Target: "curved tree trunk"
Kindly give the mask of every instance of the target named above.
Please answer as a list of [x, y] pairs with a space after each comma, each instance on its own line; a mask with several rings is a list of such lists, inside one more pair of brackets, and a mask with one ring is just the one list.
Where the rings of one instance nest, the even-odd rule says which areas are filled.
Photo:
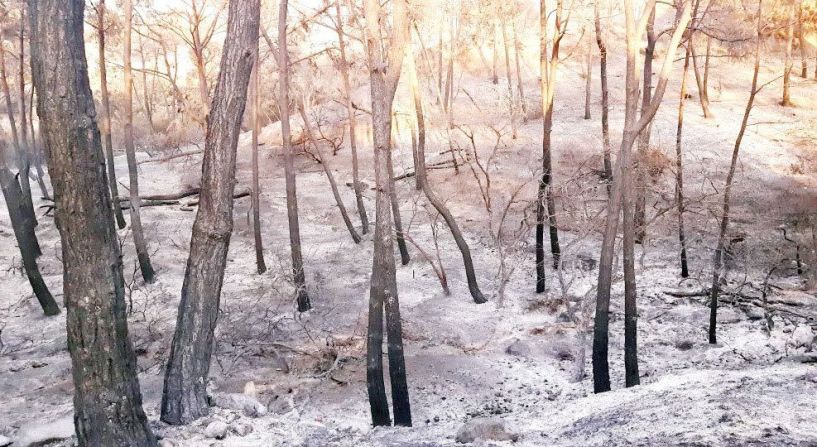
[[142, 276], [145, 282], [152, 283], [156, 275], [150, 260], [141, 220], [138, 173], [138, 169], [133, 138], [133, 81], [131, 63], [131, 39], [132, 15], [133, 11], [132, 0], [125, 0], [123, 7], [125, 15], [124, 46], [124, 56], [125, 112], [124, 140], [129, 176], [129, 192], [131, 225], [134, 243]]
[[330, 167], [328, 158], [324, 156], [318, 141], [315, 139], [303, 101], [298, 109], [304, 124], [304, 128], [310, 141], [318, 155], [318, 160], [322, 167], [328, 179], [332, 193], [345, 225], [355, 243], [360, 243], [361, 239], [354, 227], [348, 214], [339, 192], [334, 176]]
[[413, 54], [409, 48], [406, 55], [408, 73], [410, 77], [410, 87], [415, 109], [418, 133], [415, 157], [415, 173], [418, 184], [431, 204], [444, 219], [462, 255], [469, 291], [475, 303], [480, 304], [488, 302], [479, 288], [469, 247], [462, 234], [453, 216], [442, 200], [437, 197], [428, 181], [425, 164], [425, 144], [426, 140], [425, 121], [422, 99], [417, 76], [417, 72]]
[[[100, 0], [97, 9], [98, 22], [97, 25], [99, 58], [101, 99], [102, 111], [101, 115], [102, 121], [101, 129], [104, 145], [108, 179], [108, 183], [112, 197], [119, 197], [118, 187], [112, 146], [110, 102], [107, 83], [107, 73], [105, 52], [106, 46], [106, 38], [105, 23], [104, 19], [106, 10], [105, 4], [105, 0]], [[120, 229], [125, 228], [126, 224], [121, 207], [118, 200], [113, 200], [113, 206], [117, 224]]]
[[352, 103], [351, 94], [351, 88], [348, 70], [349, 66], [346, 51], [345, 34], [344, 36], [342, 15], [340, 7], [340, 0], [336, 0], [335, 5], [339, 48], [341, 59], [340, 64], [340, 68], [345, 96], [345, 102], [349, 124], [349, 137], [352, 160], [353, 189], [355, 193], [356, 203], [362, 226], [361, 230], [363, 234], [367, 234], [369, 230], [369, 221], [363, 199], [363, 188], [359, 178], [359, 165], [357, 151], [356, 126], [355, 110]]
[[0, 184], [8, 210], [14, 234], [21, 253], [24, 269], [33, 291], [45, 315], [50, 316], [59, 314], [60, 310], [43, 279], [36, 261], [34, 242], [31, 237], [31, 224], [25, 214], [22, 196], [22, 191], [15, 175], [3, 165], [0, 169]]
[[226, 261], [233, 225], [233, 195], [235, 183], [236, 151], [241, 121], [246, 103], [247, 88], [257, 48], [260, 17], [260, 0], [230, 0], [226, 39], [221, 61], [219, 75], [208, 119], [202, 170], [200, 201], [193, 227], [190, 250], [183, 283], [176, 326], [165, 376], [161, 408], [161, 420], [172, 425], [186, 424], [209, 413], [206, 393], [211, 355]]
[[106, 182], [100, 135], [94, 118], [96, 114], [88, 77], [83, 35], [85, 2], [80, 0], [29, 0], [33, 83], [39, 92], [63, 92], [60, 96], [38, 97], [38, 111], [54, 187], [58, 228], [61, 238], [68, 347], [72, 362], [74, 393], [74, 421], [79, 446], [112, 446], [155, 447], [156, 442], [142, 407], [135, 357], [129, 338], [125, 311], [122, 263]]
[[294, 166], [294, 155], [291, 140], [290, 130], [289, 95], [289, 58], [286, 39], [287, 39], [286, 25], [288, 0], [281, 0], [279, 4], [279, 19], [278, 23], [279, 55], [279, 104], [285, 164], [286, 202], [294, 284], [296, 289], [298, 312], [304, 312], [311, 309], [310, 299], [306, 287], [300, 233], [297, 198], [296, 177]]
[[758, 80], [760, 65], [761, 31], [762, 17], [762, 2], [758, 4], [757, 17], [758, 21], [756, 39], [754, 71], [750, 93], [744, 113], [739, 132], [734, 145], [729, 169], [725, 184], [718, 238], [713, 263], [713, 279], [710, 294], [710, 317], [708, 335], [710, 344], [717, 344], [717, 317], [718, 301], [720, 290], [721, 272], [723, 265], [723, 259], [726, 246], [726, 235], [729, 223], [731, 191], [741, 144], [745, 133], [758, 89]]

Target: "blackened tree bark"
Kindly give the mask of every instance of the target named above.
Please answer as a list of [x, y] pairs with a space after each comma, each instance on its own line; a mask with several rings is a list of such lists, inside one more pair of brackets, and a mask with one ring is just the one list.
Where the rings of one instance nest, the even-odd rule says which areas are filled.
[[131, 224], [133, 238], [141, 273], [145, 282], [150, 283], [155, 279], [155, 272], [152, 266], [141, 220], [140, 207], [141, 201], [139, 193], [138, 168], [133, 138], [133, 82], [131, 62], [131, 35], [133, 7], [132, 0], [125, 0], [123, 5], [124, 13], [124, 64], [125, 112], [124, 141], [129, 177], [129, 197]]
[[557, 0], [556, 4], [555, 23], [550, 51], [550, 56], [548, 56], [548, 25], [547, 0], [540, 0], [540, 62], [543, 123], [542, 160], [542, 174], [538, 188], [536, 215], [537, 220], [535, 236], [536, 240], [536, 292], [541, 293], [545, 291], [545, 276], [544, 229], [546, 220], [548, 225], [553, 268], [558, 268], [560, 255], [560, 249], [555, 211], [555, 201], [552, 186], [552, 172], [551, 139], [556, 76], [559, 63], [559, 54], [560, 42], [565, 30], [562, 20], [563, 4], [562, 0]]
[[[30, 164], [29, 155], [26, 148], [20, 140], [16, 120], [14, 116], [14, 110], [10, 90], [7, 79], [7, 73], [5, 60], [6, 56], [5, 48], [0, 44], [0, 84], [2, 87], [12, 138], [12, 142], [15, 149], [16, 156], [21, 188], [23, 194], [22, 198], [24, 211], [27, 215], [27, 219], [35, 228], [37, 225], [36, 215], [34, 210], [29, 180]], [[36, 256], [40, 256], [41, 252], [39, 244], [35, 237], [34, 244], [36, 251]], [[24, 127], [26, 123], [20, 123]]]
[[340, 56], [340, 68], [343, 84], [345, 96], [345, 102], [349, 124], [349, 134], [352, 164], [353, 189], [355, 193], [356, 203], [362, 226], [361, 230], [363, 234], [367, 234], [369, 230], [369, 222], [363, 199], [363, 188], [359, 178], [359, 167], [357, 151], [356, 126], [356, 118], [351, 96], [351, 87], [348, 70], [349, 66], [346, 49], [345, 35], [343, 29], [343, 20], [340, 5], [340, 0], [336, 0], [335, 5], [337, 28]]
[[682, 278], [687, 278], [689, 275], [686, 244], [686, 238], [684, 224], [685, 201], [683, 183], [683, 166], [682, 141], [684, 117], [687, 91], [686, 86], [690, 62], [690, 52], [687, 48], [684, 60], [684, 66], [681, 81], [678, 115], [676, 138], [676, 182], [675, 189], [678, 218], [678, 230], [680, 249], [680, 258], [681, 274]]
[[255, 59], [250, 82], [250, 92], [251, 110], [250, 115], [252, 155], [252, 192], [251, 196], [252, 208], [254, 241], [257, 271], [260, 275], [267, 270], [263, 252], [263, 241], [261, 232], [260, 213], [260, 192], [258, 146], [260, 106], [260, 100], [259, 79], [260, 59], [258, 56], [258, 49], [256, 44], [255, 55]]
[[376, 216], [373, 261], [370, 290], [367, 344], [367, 385], [373, 425], [389, 425], [390, 419], [383, 375], [382, 355], [383, 315], [385, 309], [388, 341], [388, 358], [394, 418], [395, 425], [410, 426], [412, 422], [403, 350], [402, 332], [393, 249], [391, 205], [391, 185], [389, 170], [389, 153], [391, 149], [391, 109], [401, 70], [409, 29], [407, 5], [405, 0], [395, 0], [392, 4], [392, 29], [386, 57], [379, 37], [381, 33], [381, 7], [378, 0], [366, 0], [364, 6], [366, 29], [366, 46], [370, 69], [376, 200]]
[[603, 170], [607, 187], [608, 195], [611, 191], [612, 174], [611, 151], [611, 145], [609, 133], [609, 94], [607, 70], [607, 50], [601, 25], [599, 9], [599, 4], [601, 0], [595, 0], [593, 4], [594, 6], [594, 21], [596, 41], [600, 55], [600, 78], [602, 102], [602, 111], [601, 118], [603, 145]]
[[230, 0], [227, 30], [220, 66], [220, 71], [208, 117], [202, 173], [199, 209], [194, 222], [189, 256], [182, 288], [176, 327], [165, 377], [160, 419], [170, 424], [176, 425], [188, 423], [208, 413], [209, 409], [206, 398], [206, 388], [227, 254], [233, 226], [233, 195], [235, 183], [236, 150], [241, 120], [246, 104], [247, 87], [256, 53], [260, 18], [260, 0]]
[[727, 176], [724, 191], [718, 239], [713, 262], [713, 280], [710, 292], [710, 317], [708, 335], [710, 344], [717, 344], [717, 312], [720, 289], [721, 273], [723, 266], [723, 259], [726, 248], [726, 238], [729, 222], [731, 191], [741, 144], [745, 133], [756, 96], [759, 90], [758, 83], [760, 64], [760, 57], [762, 22], [762, 1], [759, 1], [757, 12], [757, 26], [754, 69], [751, 89], [739, 131], [733, 149], [730, 166]]
[[287, 18], [288, 0], [280, 0], [279, 7], [278, 30], [279, 48], [278, 53], [279, 61], [279, 107], [281, 119], [282, 143], [285, 159], [285, 176], [287, 211], [293, 274], [296, 291], [298, 312], [305, 312], [311, 309], [310, 297], [307, 292], [300, 235], [297, 198], [296, 179], [294, 164], [294, 154], [291, 142], [290, 128], [289, 97], [289, 58], [287, 46]]
[[[646, 165], [649, 149], [652, 124], [648, 124], [641, 132], [638, 139], [638, 155], [635, 165], [636, 169], [635, 194], [635, 242], [641, 244], [646, 236], [646, 200], [648, 185]], [[642, 112], [650, 105], [652, 94], [652, 73], [654, 53], [657, 40], [654, 29], [655, 13], [654, 8], [647, 23], [647, 42], [645, 50], [643, 69], [642, 106]]]
[[608, 338], [610, 293], [615, 242], [620, 214], [624, 211], [625, 332], [625, 373], [628, 385], [637, 380], [636, 333], [635, 281], [633, 259], [634, 229], [631, 207], [632, 187], [632, 148], [639, 134], [652, 120], [661, 104], [677, 48], [691, 18], [691, 6], [689, 2], [685, 2], [676, 21], [676, 27], [671, 37], [653, 97], [649, 105], [638, 119], [639, 83], [637, 68], [640, 43], [646, 28], [648, 19], [657, 1], [648, 0], [644, 14], [637, 22], [633, 9], [632, 0], [625, 0], [627, 57], [626, 72], [625, 118], [624, 129], [619, 154], [616, 163], [608, 208], [600, 258], [594, 330], [593, 355], [594, 391], [598, 393], [610, 390], [608, 355]]
[[402, 227], [402, 222], [394, 175], [393, 163], [391, 150], [387, 151], [388, 179], [390, 184], [389, 193], [395, 232], [395, 237], [400, 255], [402, 265], [407, 265], [410, 261], [410, 257], [407, 246]]
[[[112, 144], [111, 127], [110, 97], [107, 84], [106, 52], [106, 32], [105, 17], [106, 9], [105, 0], [99, 0], [97, 7], [97, 15], [98, 21], [96, 26], [98, 39], [98, 43], [100, 78], [100, 85], [102, 112], [102, 124], [100, 127], [104, 144], [108, 183], [112, 197], [118, 198], [119, 196]], [[126, 224], [120, 204], [118, 200], [113, 200], [114, 212], [119, 229], [125, 228]]]
[[31, 60], [34, 85], [39, 92], [60, 92], [60, 94], [38, 96], [37, 108], [54, 189], [58, 227], [61, 238], [68, 347], [72, 362], [74, 393], [74, 421], [79, 446], [116, 446], [155, 447], [156, 442], [144, 413], [137, 375], [136, 360], [128, 335], [121, 259], [106, 182], [101, 143], [88, 76], [83, 35], [85, 1], [79, 0], [29, 0]]
[[33, 228], [26, 215], [24, 207], [22, 190], [15, 175], [6, 166], [0, 166], [0, 184], [7, 206], [13, 230], [21, 255], [25, 272], [35, 295], [45, 315], [50, 316], [59, 314], [60, 310], [43, 279], [36, 261], [34, 242], [31, 237], [30, 229]]
[[462, 255], [469, 291], [475, 303], [479, 305], [488, 301], [479, 288], [469, 247], [455, 219], [442, 200], [439, 199], [428, 181], [425, 162], [425, 152], [426, 136], [424, 110], [413, 52], [408, 46], [406, 59], [408, 64], [407, 68], [410, 79], [410, 88], [415, 110], [418, 134], [415, 157], [415, 174], [418, 184], [429, 201], [445, 221]]

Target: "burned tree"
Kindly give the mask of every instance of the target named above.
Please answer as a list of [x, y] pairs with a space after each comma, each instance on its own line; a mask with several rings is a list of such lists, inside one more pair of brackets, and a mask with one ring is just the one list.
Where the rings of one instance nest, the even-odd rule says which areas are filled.
[[128, 334], [121, 258], [106, 181], [100, 135], [95, 119], [96, 113], [89, 83], [83, 36], [85, 2], [79, 0], [30, 0], [28, 4], [31, 35], [31, 56], [33, 80], [38, 92], [61, 92], [61, 95], [39, 95], [37, 109], [54, 189], [58, 227], [61, 238], [68, 349], [71, 357], [74, 392], [74, 423], [80, 446], [116, 446], [155, 447], [156, 442], [142, 407], [135, 357]]
[[235, 184], [236, 152], [241, 120], [245, 107], [248, 84], [257, 49], [260, 17], [260, 0], [230, 0], [227, 33], [218, 78], [208, 119], [201, 182], [199, 208], [194, 222], [189, 255], [182, 289], [177, 321], [165, 377], [161, 408], [161, 420], [174, 425], [188, 423], [208, 413], [209, 407], [206, 397], [206, 388], [227, 254], [233, 226], [233, 196]]
[[370, 290], [367, 343], [367, 385], [372, 421], [375, 426], [391, 425], [382, 364], [383, 316], [385, 310], [390, 381], [395, 425], [411, 426], [412, 422], [403, 348], [401, 323], [393, 248], [391, 204], [391, 186], [389, 164], [391, 145], [391, 113], [394, 96], [399, 79], [409, 33], [408, 6], [405, 0], [392, 1], [392, 23], [391, 34], [386, 50], [379, 38], [384, 17], [379, 0], [366, 0], [364, 4], [366, 31], [366, 46], [370, 69], [376, 200], [376, 212], [373, 261]]
[[260, 97], [259, 81], [260, 59], [258, 56], [258, 49], [256, 44], [255, 54], [256, 54], [250, 82], [250, 98], [251, 106], [250, 113], [252, 165], [252, 192], [251, 196], [254, 243], [257, 272], [260, 274], [264, 273], [267, 269], [265, 262], [263, 250], [263, 241], [261, 232], [260, 211], [259, 149], [258, 140], [259, 135]]

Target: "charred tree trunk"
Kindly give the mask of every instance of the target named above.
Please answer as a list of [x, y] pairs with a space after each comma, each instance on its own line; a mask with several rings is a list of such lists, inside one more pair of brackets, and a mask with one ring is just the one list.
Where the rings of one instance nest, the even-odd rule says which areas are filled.
[[340, 0], [336, 0], [335, 5], [337, 19], [337, 30], [341, 60], [340, 63], [340, 68], [345, 96], [345, 102], [349, 124], [349, 134], [352, 162], [353, 189], [355, 193], [356, 203], [362, 226], [361, 230], [364, 235], [368, 233], [369, 229], [369, 222], [365, 206], [363, 200], [363, 188], [359, 179], [359, 167], [357, 151], [356, 126], [355, 110], [352, 103], [351, 94], [351, 88], [348, 70], [349, 66], [346, 51], [346, 47], [342, 16], [340, 6]]
[[[628, 385], [637, 383], [636, 298], [633, 251], [634, 239], [633, 215], [630, 211], [632, 204], [632, 148], [639, 134], [652, 120], [661, 104], [677, 48], [691, 18], [691, 5], [686, 1], [676, 20], [676, 26], [669, 44], [652, 100], [638, 119], [639, 82], [637, 71], [640, 42], [645, 31], [648, 17], [644, 16], [637, 20], [634, 16], [632, 0], [625, 0], [627, 57], [626, 72], [625, 123], [619, 155], [617, 159], [608, 208], [600, 258], [595, 317], [593, 351], [594, 392], [598, 393], [610, 390], [608, 358], [608, 339], [610, 293], [615, 242], [620, 215], [623, 210], [624, 218], [625, 327], [625, 372]], [[644, 14], [651, 14], [656, 2], [651, 0], [647, 4]]]
[[686, 245], [686, 238], [684, 224], [685, 198], [684, 199], [683, 175], [682, 139], [685, 107], [687, 94], [686, 85], [690, 61], [690, 51], [687, 49], [684, 60], [684, 66], [681, 81], [678, 115], [676, 139], [676, 183], [675, 188], [678, 217], [678, 230], [680, 249], [680, 258], [681, 274], [682, 278], [687, 278], [689, 274]]
[[585, 102], [585, 108], [584, 119], [590, 121], [591, 117], [592, 75], [593, 57], [592, 35], [588, 34], [587, 53], [586, 57]]
[[356, 244], [361, 242], [361, 238], [355, 229], [349, 217], [345, 206], [342, 199], [329, 163], [329, 159], [323, 154], [318, 141], [315, 138], [309, 120], [305, 105], [302, 101], [299, 112], [304, 123], [304, 128], [310, 141], [318, 155], [318, 161], [321, 164], [329, 182], [332, 193], [345, 225], [353, 240]]
[[392, 152], [391, 150], [387, 152], [388, 176], [388, 180], [391, 185], [389, 189], [390, 199], [391, 206], [394, 224], [395, 236], [397, 243], [402, 265], [406, 265], [410, 262], [410, 258], [402, 227], [402, 222], [394, 175]]
[[611, 192], [611, 183], [613, 178], [611, 156], [611, 145], [609, 133], [609, 94], [607, 70], [607, 50], [600, 22], [599, 5], [600, 0], [594, 0], [594, 20], [596, 41], [600, 54], [600, 78], [602, 102], [602, 111], [601, 118], [603, 145], [603, 170], [607, 186], [608, 196]]
[[[112, 143], [110, 102], [107, 83], [107, 74], [105, 50], [106, 50], [106, 34], [104, 17], [106, 12], [105, 0], [100, 0], [97, 7], [98, 25], [97, 23], [100, 78], [100, 84], [102, 112], [101, 114], [102, 122], [100, 127], [104, 144], [109, 189], [112, 197], [119, 197], [117, 180]], [[118, 201], [113, 201], [114, 213], [118, 227], [121, 229], [125, 228], [126, 224], [121, 207]]]
[[72, 362], [74, 393], [74, 421], [79, 446], [111, 446], [156, 447], [156, 442], [142, 407], [135, 357], [129, 338], [125, 311], [122, 263], [106, 182], [100, 136], [95, 119], [96, 114], [88, 77], [83, 35], [85, 1], [79, 0], [30, 0], [28, 4], [31, 35], [32, 78], [38, 92], [62, 92], [48, 97], [39, 96], [37, 106], [54, 187], [58, 228], [61, 238], [68, 347]]
[[536, 213], [537, 220], [536, 229], [536, 292], [541, 293], [545, 291], [544, 228], [547, 220], [549, 231], [553, 268], [557, 269], [559, 265], [560, 250], [555, 212], [555, 200], [553, 196], [552, 183], [551, 138], [556, 75], [558, 69], [560, 40], [563, 32], [562, 27], [562, 0], [557, 0], [556, 5], [555, 24], [551, 53], [548, 57], [548, 25], [547, 0], [540, 0], [540, 62], [543, 123], [542, 160], [542, 175], [538, 189]]
[[193, 226], [190, 250], [183, 283], [176, 326], [165, 376], [161, 410], [161, 420], [172, 425], [186, 424], [209, 413], [209, 408], [206, 397], [206, 388], [227, 254], [233, 226], [233, 197], [235, 182], [236, 151], [242, 117], [246, 103], [247, 88], [257, 48], [260, 17], [260, 0], [230, 0], [226, 39], [222, 55], [219, 75], [208, 119], [201, 182], [200, 204]]
[[311, 309], [310, 299], [306, 287], [300, 235], [295, 168], [294, 167], [294, 152], [291, 144], [289, 102], [289, 58], [287, 46], [287, 37], [286, 24], [288, 4], [287, 0], [281, 0], [279, 6], [278, 36], [279, 40], [279, 74], [279, 104], [284, 154], [285, 158], [285, 175], [287, 212], [294, 284], [296, 289], [297, 308], [299, 312], [305, 312]]
[[[646, 235], [646, 199], [648, 186], [647, 171], [647, 161], [649, 149], [652, 124], [648, 124], [639, 134], [638, 145], [638, 156], [635, 164], [636, 170], [636, 178], [634, 186], [635, 200], [635, 213], [634, 217], [635, 235], [635, 243], [642, 244]], [[647, 24], [647, 44], [645, 48], [643, 71], [642, 104], [642, 114], [652, 100], [652, 69], [656, 43], [656, 38], [654, 30], [655, 10], [653, 9]]]
[[19, 68], [18, 73], [19, 99], [19, 103], [21, 134], [21, 141], [30, 160], [31, 154], [31, 147], [29, 144], [27, 127], [26, 106], [25, 81], [25, 17], [26, 9], [23, 1], [20, 7], [19, 31], [18, 35], [19, 51], [18, 63]]
[[251, 110], [250, 115], [252, 155], [252, 192], [251, 196], [253, 223], [254, 244], [256, 259], [257, 273], [262, 275], [267, 269], [264, 258], [263, 241], [261, 231], [260, 210], [259, 148], [258, 143], [259, 130], [260, 100], [259, 78], [260, 60], [258, 56], [258, 49], [256, 44], [255, 55], [255, 59], [250, 81], [250, 94]]
[[364, 4], [366, 28], [366, 47], [370, 70], [373, 132], [375, 157], [376, 217], [373, 262], [370, 291], [367, 351], [367, 385], [373, 425], [389, 425], [390, 419], [383, 375], [382, 357], [383, 315], [385, 309], [390, 381], [395, 425], [411, 426], [412, 422], [402, 339], [402, 331], [393, 248], [390, 200], [392, 183], [390, 179], [389, 160], [391, 148], [391, 109], [401, 69], [409, 28], [407, 13], [408, 6], [404, 0], [396, 0], [392, 6], [393, 23], [387, 61], [379, 38], [380, 34], [381, 7], [378, 0], [366, 0]]
[[124, 56], [125, 112], [124, 140], [129, 176], [129, 189], [131, 225], [134, 243], [142, 276], [145, 282], [152, 283], [155, 277], [155, 272], [152, 266], [141, 220], [139, 191], [138, 170], [133, 135], [133, 81], [131, 63], [131, 39], [132, 15], [133, 11], [132, 0], [125, 0], [123, 7], [125, 16], [124, 45]]
[[488, 302], [479, 288], [469, 247], [455, 219], [442, 200], [438, 198], [428, 181], [425, 163], [425, 152], [426, 136], [424, 111], [415, 62], [413, 54], [410, 47], [407, 52], [408, 73], [410, 77], [410, 88], [416, 115], [418, 134], [415, 157], [416, 161], [415, 168], [417, 182], [431, 204], [444, 219], [462, 255], [469, 291], [475, 303], [480, 304]]
[[726, 234], [728, 229], [730, 208], [731, 190], [741, 145], [758, 90], [758, 81], [760, 65], [760, 59], [762, 15], [762, 2], [759, 2], [757, 13], [758, 22], [756, 40], [754, 70], [750, 93], [744, 113], [740, 129], [733, 148], [730, 165], [725, 184], [718, 238], [713, 263], [713, 279], [710, 294], [710, 317], [708, 335], [710, 344], [717, 344], [717, 318], [718, 300], [720, 291], [721, 273], [723, 266], [723, 260], [726, 249]]
[[16, 176], [4, 166], [0, 166], [0, 183], [8, 210], [14, 234], [21, 253], [24, 269], [33, 291], [45, 315], [50, 316], [59, 314], [60, 310], [43, 279], [36, 261], [34, 242], [32, 234], [33, 225], [25, 214], [22, 191]]

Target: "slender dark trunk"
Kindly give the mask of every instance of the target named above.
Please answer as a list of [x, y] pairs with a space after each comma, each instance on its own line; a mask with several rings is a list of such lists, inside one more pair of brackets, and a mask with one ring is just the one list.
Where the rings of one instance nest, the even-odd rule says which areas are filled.
[[[107, 80], [107, 74], [105, 50], [106, 48], [106, 37], [104, 16], [106, 12], [105, 0], [100, 0], [97, 8], [98, 22], [97, 26], [98, 38], [100, 81], [101, 99], [102, 111], [101, 115], [102, 121], [100, 128], [104, 144], [106, 164], [107, 168], [108, 185], [112, 196], [118, 198], [119, 196], [116, 172], [112, 145], [110, 100], [108, 91]], [[117, 224], [120, 229], [125, 228], [126, 222], [118, 199], [112, 203]]]
[[741, 144], [743, 139], [758, 90], [758, 80], [760, 65], [761, 32], [762, 16], [762, 2], [759, 1], [757, 15], [758, 21], [756, 39], [754, 71], [750, 93], [744, 113], [740, 129], [733, 148], [730, 165], [725, 184], [718, 238], [713, 264], [713, 278], [710, 296], [710, 316], [708, 336], [710, 344], [716, 344], [718, 299], [720, 291], [721, 273], [723, 266], [723, 261], [726, 245], [726, 235], [729, 223], [731, 191]]
[[29, 0], [29, 8], [32, 78], [37, 92], [60, 92], [59, 96], [38, 96], [37, 108], [54, 188], [57, 227], [61, 236], [64, 299], [66, 309], [67, 343], [72, 362], [74, 421], [79, 446], [111, 446], [156, 447], [156, 442], [142, 407], [136, 360], [128, 334], [121, 257], [106, 182], [100, 135], [95, 119], [96, 114], [88, 76], [83, 34], [85, 2], [80, 0]]
[[312, 308], [306, 286], [300, 234], [296, 181], [296, 175], [294, 165], [294, 152], [291, 142], [289, 102], [289, 58], [287, 44], [286, 20], [288, 5], [288, 0], [280, 0], [279, 7], [278, 36], [279, 40], [279, 104], [285, 162], [285, 175], [287, 212], [293, 276], [296, 293], [297, 308], [299, 312], [306, 312]]
[[636, 278], [634, 267], [635, 224], [635, 219], [633, 213], [634, 182], [633, 167], [632, 163], [623, 170], [624, 190], [622, 194], [623, 246], [623, 263], [625, 290], [624, 304], [625, 309], [624, 322], [625, 342], [624, 346], [625, 374], [625, 387], [640, 385], [637, 354], [637, 301]]
[[607, 70], [607, 50], [602, 31], [600, 21], [599, 6], [598, 4], [600, 0], [594, 0], [594, 20], [596, 40], [600, 55], [600, 77], [602, 101], [602, 110], [601, 119], [603, 143], [603, 169], [608, 195], [611, 193], [611, 183], [613, 178], [611, 156], [611, 145], [609, 131], [609, 94]]
[[407, 265], [410, 261], [410, 255], [409, 255], [402, 227], [402, 223], [394, 175], [392, 155], [392, 151], [387, 151], [388, 179], [389, 183], [391, 184], [389, 190], [391, 206], [394, 224], [395, 234], [402, 265]]
[[406, 57], [408, 65], [408, 73], [410, 77], [410, 87], [416, 114], [418, 137], [415, 154], [415, 174], [418, 184], [431, 204], [444, 219], [461, 253], [470, 293], [475, 303], [480, 304], [487, 302], [478, 285], [473, 262], [469, 248], [455, 219], [442, 200], [437, 197], [428, 181], [425, 163], [425, 151], [426, 137], [424, 112], [422, 98], [417, 77], [417, 72], [413, 54], [410, 48]]
[[141, 220], [140, 206], [141, 202], [139, 193], [138, 169], [133, 134], [133, 80], [131, 64], [131, 39], [132, 15], [133, 11], [132, 0], [125, 0], [123, 8], [125, 13], [124, 50], [124, 57], [125, 113], [124, 139], [129, 178], [129, 192], [131, 225], [133, 238], [141, 273], [145, 282], [152, 283], [155, 277], [155, 272], [152, 266]]
[[353, 240], [356, 244], [361, 242], [361, 237], [359, 236], [352, 223], [342, 199], [329, 163], [329, 158], [324, 156], [320, 147], [319, 143], [315, 138], [309, 120], [305, 104], [302, 103], [299, 108], [299, 112], [304, 123], [304, 128], [310, 141], [318, 155], [318, 161], [321, 164], [329, 182], [332, 193], [345, 225]]
[[341, 60], [341, 72], [345, 96], [345, 102], [349, 124], [349, 137], [352, 160], [353, 189], [355, 193], [356, 203], [362, 226], [361, 230], [363, 234], [367, 234], [369, 230], [369, 221], [363, 199], [363, 188], [359, 178], [359, 167], [357, 151], [356, 126], [355, 110], [352, 103], [351, 94], [351, 88], [348, 70], [349, 66], [346, 51], [345, 36], [343, 30], [343, 24], [340, 6], [340, 0], [336, 0], [335, 6], [337, 18], [337, 30]]
[[21, 253], [24, 268], [30, 284], [35, 295], [45, 315], [50, 316], [59, 314], [60, 310], [43, 279], [36, 261], [34, 242], [32, 238], [32, 231], [33, 227], [24, 210], [22, 190], [15, 175], [3, 165], [0, 169], [0, 183], [8, 210], [14, 234]]
[[18, 35], [19, 51], [18, 61], [19, 65], [18, 77], [19, 95], [20, 126], [21, 128], [21, 142], [27, 153], [31, 157], [31, 146], [29, 145], [28, 136], [26, 110], [25, 77], [25, 7], [22, 3], [20, 9], [21, 16], [19, 20], [19, 31]]
[[591, 120], [591, 107], [592, 85], [592, 76], [593, 54], [593, 41], [592, 36], [588, 33], [588, 39], [586, 61], [585, 106], [584, 120]]
[[690, 51], [687, 49], [684, 60], [684, 67], [681, 81], [677, 128], [676, 139], [676, 183], [675, 188], [678, 217], [678, 230], [680, 249], [680, 256], [681, 274], [682, 278], [687, 278], [689, 275], [684, 224], [684, 214], [685, 208], [683, 182], [683, 171], [682, 140], [684, 116], [686, 97], [686, 85], [688, 72], [690, 61]]
[[[642, 244], [646, 235], [646, 202], [648, 186], [647, 169], [646, 165], [648, 157], [652, 124], [648, 124], [641, 132], [638, 139], [638, 155], [635, 164], [635, 171], [636, 177], [634, 185], [635, 201], [635, 213], [634, 217], [635, 235], [635, 243]], [[643, 70], [642, 105], [641, 103], [642, 115], [652, 100], [652, 69], [656, 43], [656, 38], [654, 30], [655, 14], [654, 8], [647, 24], [647, 44], [645, 50]]]
[[263, 241], [261, 232], [260, 209], [259, 149], [258, 141], [259, 131], [260, 101], [259, 78], [260, 60], [258, 56], [258, 49], [256, 45], [255, 54], [255, 59], [250, 81], [250, 100], [251, 104], [250, 121], [251, 128], [252, 184], [252, 192], [251, 196], [252, 208], [254, 242], [257, 270], [258, 274], [264, 273], [267, 269], [264, 257]]
[[189, 255], [182, 289], [176, 326], [165, 376], [161, 408], [161, 420], [172, 425], [186, 424], [209, 413], [206, 389], [227, 255], [233, 227], [233, 197], [235, 182], [236, 151], [241, 121], [246, 104], [247, 89], [257, 49], [260, 17], [260, 0], [230, 0], [226, 37], [220, 65], [220, 70], [208, 118], [202, 172], [199, 208], [194, 222]]

